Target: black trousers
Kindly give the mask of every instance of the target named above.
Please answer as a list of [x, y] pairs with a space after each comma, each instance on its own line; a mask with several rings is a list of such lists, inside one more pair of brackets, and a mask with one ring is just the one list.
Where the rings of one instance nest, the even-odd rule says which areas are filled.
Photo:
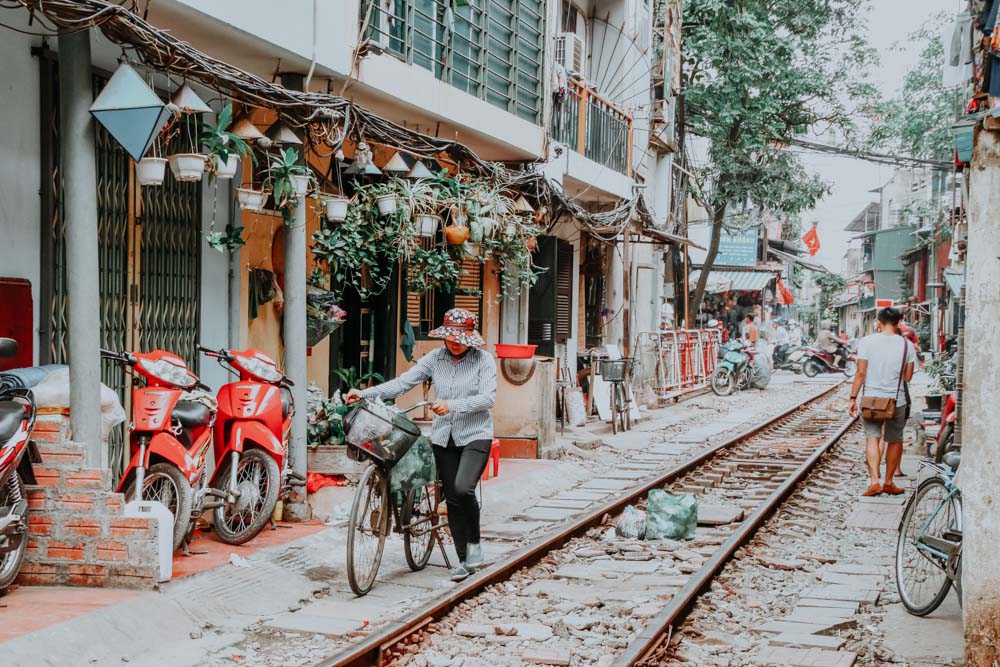
[[464, 562], [466, 558], [468, 543], [480, 543], [480, 508], [475, 493], [476, 487], [488, 462], [491, 445], [491, 439], [475, 440], [462, 447], [455, 446], [454, 440], [450, 439], [447, 447], [433, 446], [438, 475], [441, 480], [448, 511], [448, 523], [459, 559]]

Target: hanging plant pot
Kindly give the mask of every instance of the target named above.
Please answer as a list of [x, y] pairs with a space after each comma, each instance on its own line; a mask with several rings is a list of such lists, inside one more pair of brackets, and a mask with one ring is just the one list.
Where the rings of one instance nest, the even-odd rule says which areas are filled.
[[397, 202], [395, 194], [390, 193], [381, 195], [376, 198], [376, 203], [379, 211], [382, 216], [386, 216], [395, 212], [397, 208]]
[[537, 249], [537, 238], [532, 236], [525, 238], [525, 244], [528, 251], [533, 252]]
[[184, 182], [192, 182], [201, 180], [206, 168], [207, 158], [204, 154], [192, 153], [170, 155], [168, 159], [170, 166], [176, 180]]
[[511, 222], [507, 224], [505, 230], [505, 236], [512, 237], [516, 235], [517, 227], [515, 223]]
[[309, 176], [304, 175], [294, 175], [290, 177], [293, 190], [296, 196], [303, 197], [308, 193], [310, 182]]
[[331, 221], [340, 222], [346, 220], [350, 200], [344, 197], [337, 196], [325, 199], [326, 217]]
[[441, 221], [441, 217], [436, 215], [428, 214], [418, 214], [415, 218], [418, 236], [428, 238], [433, 238], [436, 234], [437, 228]]
[[136, 165], [136, 176], [140, 185], [151, 186], [156, 186], [161, 185], [165, 177], [165, 173], [167, 162], [166, 158], [147, 157], [141, 159]]
[[470, 237], [470, 231], [468, 227], [455, 224], [451, 224], [444, 228], [444, 232], [448, 245], [462, 245]]
[[232, 179], [235, 175], [239, 165], [239, 156], [235, 153], [230, 153], [224, 162], [218, 155], [212, 155], [212, 159], [216, 176], [217, 178], [225, 180]]
[[256, 190], [249, 188], [237, 188], [237, 194], [238, 202], [241, 209], [251, 211], [259, 211], [263, 209], [266, 196], [265, 192], [261, 190]]

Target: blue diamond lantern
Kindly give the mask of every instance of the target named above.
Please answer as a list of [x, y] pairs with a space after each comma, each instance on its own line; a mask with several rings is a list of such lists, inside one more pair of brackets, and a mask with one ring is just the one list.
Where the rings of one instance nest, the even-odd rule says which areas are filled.
[[96, 119], [136, 162], [141, 159], [171, 114], [164, 103], [128, 63], [122, 63], [90, 107], [90, 112]]

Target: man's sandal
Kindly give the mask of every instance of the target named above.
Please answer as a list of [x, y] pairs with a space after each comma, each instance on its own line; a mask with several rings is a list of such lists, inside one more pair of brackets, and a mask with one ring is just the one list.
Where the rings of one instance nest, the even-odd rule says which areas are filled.
[[880, 495], [883, 491], [882, 485], [878, 483], [874, 483], [861, 495], [864, 497], [871, 497]]

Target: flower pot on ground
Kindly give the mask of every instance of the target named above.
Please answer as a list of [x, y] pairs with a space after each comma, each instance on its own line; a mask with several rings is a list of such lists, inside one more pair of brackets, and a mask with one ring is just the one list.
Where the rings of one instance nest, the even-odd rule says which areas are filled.
[[441, 217], [436, 215], [426, 214], [418, 214], [415, 218], [417, 229], [417, 235], [421, 237], [432, 238], [436, 235], [437, 229], [441, 221]]
[[468, 227], [463, 225], [452, 224], [445, 227], [444, 232], [448, 244], [453, 245], [462, 245], [467, 241], [470, 235], [470, 231]]
[[192, 182], [201, 180], [205, 170], [207, 158], [204, 154], [196, 153], [183, 153], [169, 156], [168, 160], [172, 171], [176, 180], [184, 182]]
[[338, 222], [346, 220], [348, 211], [349, 202], [350, 200], [344, 197], [336, 196], [325, 199], [326, 215], [328, 220]]
[[217, 178], [227, 180], [232, 179], [235, 175], [239, 165], [239, 156], [235, 153], [231, 153], [224, 159], [215, 153], [211, 157], [215, 174]]
[[165, 171], [168, 160], [164, 158], [150, 157], [146, 157], [141, 159], [136, 165], [136, 176], [140, 184], [146, 186], [161, 185], [165, 177]]
[[379, 212], [382, 216], [386, 216], [395, 212], [397, 208], [397, 201], [395, 193], [388, 193], [379, 196], [376, 198], [376, 202]]
[[237, 194], [238, 202], [241, 209], [251, 211], [258, 211], [262, 210], [266, 197], [265, 192], [261, 190], [256, 190], [249, 188], [237, 188]]

